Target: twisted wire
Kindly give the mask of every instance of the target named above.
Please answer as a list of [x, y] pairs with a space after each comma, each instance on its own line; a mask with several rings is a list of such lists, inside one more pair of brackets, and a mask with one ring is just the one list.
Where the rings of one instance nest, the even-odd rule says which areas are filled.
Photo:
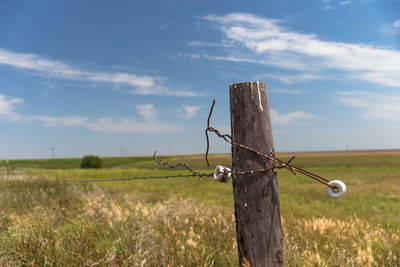
[[164, 175], [162, 176], [148, 176], [134, 177], [122, 178], [100, 179], [60, 179], [62, 180], [56, 179], [41, 179], [39, 180], [53, 182], [80, 182], [84, 183], [91, 182], [104, 182], [127, 181], [135, 180], [158, 179], [168, 179], [173, 178], [194, 177], [198, 177], [199, 179], [203, 177], [209, 177], [213, 176], [213, 173], [202, 173], [195, 171], [186, 163], [180, 162], [176, 164], [172, 164], [168, 162], [162, 162], [158, 159], [156, 155], [157, 151], [153, 155], [153, 160], [158, 164], [163, 166], [167, 166], [171, 168], [183, 167], [191, 173], [189, 174]]
[[209, 139], [208, 132], [212, 132], [216, 134], [220, 138], [226, 142], [232, 145], [249, 151], [258, 155], [259, 156], [275, 163], [275, 166], [267, 169], [254, 170], [250, 171], [238, 172], [237, 173], [233, 172], [232, 173], [243, 175], [249, 174], [266, 172], [272, 170], [276, 168], [280, 169], [284, 168], [289, 170], [296, 176], [295, 170], [296, 171], [318, 182], [335, 189], [334, 187], [328, 184], [330, 181], [318, 175], [295, 166], [289, 163], [296, 157], [292, 156], [290, 160], [286, 162], [277, 158], [272, 155], [267, 155], [253, 149], [247, 146], [233, 141], [231, 136], [226, 134], [222, 134], [216, 129], [210, 126], [210, 119], [212, 115], [215, 104], [215, 99], [214, 99], [210, 109], [209, 115], [207, 121], [207, 127], [205, 131], [207, 144], [207, 147], [205, 156], [208, 167], [209, 165], [208, 157], [209, 149]]
[[56, 179], [41, 179], [39, 180], [53, 182], [80, 182], [84, 183], [91, 182], [105, 182], [126, 181], [136, 180], [157, 179], [168, 179], [173, 178], [192, 177], [196, 177], [199, 175], [196, 175], [192, 173], [193, 174], [180, 174], [174, 175], [154, 176], [133, 177], [123, 178], [102, 179], [60, 179], [62, 180]]
[[193, 176], [198, 176], [199, 178], [204, 177], [208, 177], [214, 175], [211, 173], [202, 173], [195, 171], [191, 168], [190, 168], [188, 164], [183, 162], [180, 162], [176, 164], [172, 164], [167, 161], [163, 162], [157, 159], [156, 155], [157, 151], [155, 151], [153, 155], [153, 160], [158, 164], [163, 166], [167, 166], [171, 168], [183, 167], [184, 168], [191, 172]]

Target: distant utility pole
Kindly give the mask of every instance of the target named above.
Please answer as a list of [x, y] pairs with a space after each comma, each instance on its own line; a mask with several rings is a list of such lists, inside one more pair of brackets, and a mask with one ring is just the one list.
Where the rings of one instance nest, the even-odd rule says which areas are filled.
[[170, 144], [168, 148], [169, 155], [171, 155], [172, 151], [172, 148]]
[[54, 145], [51, 150], [52, 150], [52, 158], [55, 159], [55, 150]]
[[119, 152], [119, 154], [121, 157], [126, 155], [125, 147], [120, 147]]

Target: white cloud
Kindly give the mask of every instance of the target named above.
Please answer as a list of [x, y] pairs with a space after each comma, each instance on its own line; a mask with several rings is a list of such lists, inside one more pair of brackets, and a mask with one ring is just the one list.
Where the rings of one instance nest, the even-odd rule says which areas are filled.
[[197, 111], [201, 109], [202, 107], [203, 106], [198, 106], [182, 105], [180, 109], [178, 109], [179, 116], [185, 119], [190, 119], [196, 116], [197, 115]]
[[272, 56], [265, 60], [258, 58], [253, 59], [248, 56], [237, 56], [239, 55], [231, 56], [214, 56], [206, 54], [200, 55], [207, 59], [222, 61], [227, 61], [239, 63], [253, 63], [258, 64], [269, 65], [289, 69], [297, 70], [301, 71], [305, 71], [310, 68], [306, 62], [302, 62], [289, 56], [285, 58], [276, 57]]
[[262, 74], [256, 75], [256, 80], [267, 79], [273, 79], [278, 80], [282, 83], [286, 84], [290, 84], [306, 82], [322, 79], [324, 78], [324, 77], [316, 75], [310, 73], [290, 74], [279, 74], [265, 73], [267, 74]]
[[15, 105], [23, 102], [23, 100], [18, 98], [11, 98], [9, 99], [5, 97], [7, 96], [1, 95], [0, 96], [0, 118], [4, 120], [11, 121], [19, 119], [19, 115], [18, 114], [14, 112], [15, 108]]
[[400, 121], [400, 94], [381, 94], [359, 91], [337, 91], [337, 98], [341, 103], [351, 107], [362, 109], [363, 111], [362, 115], [367, 118], [374, 119], [381, 119], [393, 121]]
[[281, 114], [276, 110], [271, 108], [270, 113], [273, 126], [274, 125], [287, 125], [298, 124], [303, 123], [309, 121], [314, 121], [318, 118], [316, 116], [310, 113], [305, 112], [301, 111], [291, 112], [285, 114]]
[[72, 66], [66, 63], [46, 58], [37, 54], [19, 53], [0, 48], [0, 64], [24, 70], [27, 70], [48, 77], [52, 77], [80, 81], [99, 83], [108, 83], [110, 84], [126, 86], [131, 89], [123, 91], [133, 94], [165, 95], [174, 96], [200, 96], [204, 94], [195, 92], [182, 90], [175, 91], [166, 87], [165, 83], [165, 78], [161, 77], [156, 77], [120, 72], [100, 72], [90, 71]]
[[384, 24], [382, 27], [382, 33], [389, 36], [395, 36], [399, 34], [399, 28], [394, 27], [392, 24]]
[[223, 42], [219, 43], [207, 42], [194, 41], [192, 42], [187, 43], [191, 46], [208, 47], [231, 47], [233, 44], [230, 42]]
[[270, 91], [271, 93], [284, 94], [289, 94], [293, 95], [302, 94], [306, 94], [306, 92], [298, 89], [291, 89], [293, 90], [282, 88], [274, 88], [276, 89], [271, 89]]
[[133, 134], [138, 134], [159, 133], [157, 134], [166, 133], [175, 133], [181, 130], [180, 126], [175, 125], [171, 124], [166, 124], [153, 121], [141, 122], [135, 121], [128, 118], [123, 118], [119, 120], [115, 120], [111, 118], [100, 118], [95, 121], [88, 123], [86, 127], [93, 130], [97, 131], [106, 132], [116, 133]]
[[[225, 16], [208, 15], [202, 18], [218, 25], [225, 38], [235, 43], [238, 49], [245, 48], [241, 50], [244, 55], [240, 58], [236, 50], [234, 56], [227, 55], [207, 56], [215, 60], [226, 60], [274, 65], [282, 68], [300, 71], [313, 75], [316, 73], [338, 71], [347, 79], [355, 79], [387, 86], [400, 87], [400, 51], [398, 50], [360, 43], [347, 43], [322, 40], [313, 34], [305, 34], [289, 30], [282, 26], [282, 21], [273, 19], [265, 18], [246, 13], [232, 13]], [[227, 49], [225, 53], [231, 53]]]
[[338, 4], [341, 5], [348, 5], [352, 3], [352, 1], [348, 0], [344, 0], [346, 1], [342, 1]]
[[124, 118], [117, 120], [112, 118], [102, 117], [94, 120], [90, 120], [86, 117], [82, 116], [61, 116], [57, 117], [53, 116], [42, 116], [22, 114], [16, 112], [16, 104], [22, 103], [24, 100], [17, 98], [11, 98], [7, 99], [5, 96], [0, 94], [0, 119], [9, 122], [21, 122], [25, 123], [34, 122], [39, 122], [47, 126], [54, 127], [79, 127], [101, 132], [105, 132], [131, 134], [160, 133], [174, 133], [181, 130], [180, 126], [161, 123], [154, 120], [157, 112], [153, 105], [150, 104], [138, 106], [138, 113], [144, 117], [145, 121], [139, 121], [128, 118]]
[[88, 123], [88, 118], [86, 117], [74, 116], [64, 116], [56, 117], [46, 116], [24, 115], [20, 115], [20, 117], [19, 121], [26, 122], [41, 122], [45, 125], [47, 126], [58, 127], [85, 127]]
[[399, 19], [390, 24], [384, 24], [382, 27], [382, 32], [386, 35], [392, 36], [396, 36], [400, 34], [400, 19]]
[[154, 120], [158, 112], [154, 106], [155, 105], [149, 104], [144, 104], [142, 105], [137, 105], [136, 107], [138, 111], [139, 114], [142, 115], [145, 120], [150, 121]]
[[207, 96], [207, 94], [198, 92], [183, 90], [184, 89], [171, 90], [165, 87], [159, 86], [161, 87], [145, 88], [140, 88], [132, 90], [120, 90], [123, 92], [138, 95], [161, 95], [168, 96], [187, 97], [200, 97]]
[[57, 117], [43, 116], [28, 116], [26, 115], [21, 117], [21, 121], [28, 122], [33, 122], [37, 121], [42, 123], [47, 126], [56, 127], [77, 127], [89, 129], [100, 132], [104, 132], [124, 134], [137, 134], [160, 133], [174, 133], [180, 131], [180, 127], [172, 124], [165, 124], [153, 121], [140, 122], [129, 118], [115, 119], [106, 117], [102, 117], [95, 120], [91, 121], [86, 117], [72, 116]]

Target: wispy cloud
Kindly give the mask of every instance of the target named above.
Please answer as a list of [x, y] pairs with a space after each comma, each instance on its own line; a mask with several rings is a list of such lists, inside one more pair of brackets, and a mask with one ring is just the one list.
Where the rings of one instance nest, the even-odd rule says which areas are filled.
[[[333, 9], [333, 8], [332, 4], [335, 4], [331, 2], [333, 1], [327, 0], [322, 0], [323, 5], [324, 3], [324, 8], [322, 9], [327, 10]], [[350, 0], [343, 0], [338, 3], [338, 5], [343, 6], [351, 4], [353, 2]]]
[[324, 5], [324, 10], [327, 10], [332, 9], [332, 6], [329, 5], [331, 1], [332, 0], [322, 0], [322, 2]]
[[296, 89], [277, 88], [275, 88], [269, 91], [272, 93], [281, 94], [287, 94], [296, 95], [301, 94], [305, 94], [308, 93], [302, 90]]
[[170, 133], [175, 133], [181, 131], [181, 127], [177, 125], [171, 124], [166, 124], [154, 121], [149, 121], [141, 122], [127, 118], [123, 118], [119, 120], [104, 117], [98, 119], [94, 122], [90, 122], [86, 125], [82, 126], [96, 131], [116, 133], [133, 134], [144, 134], [155, 133], [159, 134]]
[[270, 113], [273, 126], [274, 125], [290, 125], [303, 123], [308, 121], [309, 122], [316, 121], [317, 117], [311, 113], [309, 113], [302, 111], [291, 112], [283, 114], [281, 114], [276, 110], [271, 108]]
[[215, 24], [224, 35], [223, 39], [227, 39], [236, 44], [236, 49], [242, 52], [243, 56], [239, 56], [236, 50], [235, 55], [231, 55], [229, 50], [225, 50], [223, 55], [213, 56], [207, 54], [208, 58], [216, 60], [225, 60], [273, 65], [282, 68], [294, 70], [313, 75], [325, 72], [337, 71], [343, 78], [361, 80], [366, 82], [395, 87], [400, 87], [400, 51], [398, 50], [360, 43], [347, 43], [322, 40], [315, 35], [296, 32], [289, 30], [282, 26], [283, 21], [261, 17], [246, 13], [233, 13], [223, 16], [209, 15], [202, 18]]
[[282, 83], [287, 84], [301, 83], [306, 82], [323, 79], [325, 77], [309, 73], [289, 74], [281, 74], [265, 73], [267, 74], [262, 74], [256, 75], [256, 79], [258, 80], [265, 79], [273, 79], [278, 80]]
[[15, 111], [16, 105], [23, 102], [23, 100], [19, 98], [8, 98], [5, 96], [0, 94], [0, 118], [7, 121], [12, 121], [16, 120], [20, 117], [19, 116]]
[[244, 56], [237, 55], [219, 56], [215, 56], [207, 54], [201, 54], [203, 55], [198, 55], [197, 59], [201, 57], [208, 59], [220, 61], [227, 61], [239, 63], [252, 63], [266, 65], [274, 66], [282, 68], [297, 70], [301, 71], [305, 71], [311, 67], [307, 66], [307, 62], [302, 62], [296, 58], [296, 59], [290, 56], [283, 58], [271, 56], [266, 59], [258, 58], [251, 58], [255, 55], [242, 55]]
[[179, 96], [191, 97], [204, 95], [203, 94], [191, 91], [181, 90], [170, 90], [165, 84], [166, 77], [156, 77], [144, 75], [138, 75], [130, 73], [120, 72], [100, 72], [90, 71], [77, 67], [75, 67], [67, 63], [46, 58], [40, 55], [24, 53], [19, 53], [0, 48], [0, 65], [4, 65], [28, 71], [48, 77], [58, 78], [62, 79], [80, 81], [95, 83], [105, 83], [127, 87], [129, 89], [121, 90], [121, 91], [133, 94], [160, 95]]
[[209, 47], [229, 47], [233, 46], [232, 42], [222, 42], [218, 43], [210, 42], [206, 42], [195, 41], [187, 43], [191, 46]]
[[141, 105], [137, 105], [136, 107], [138, 111], [139, 114], [143, 116], [144, 119], [150, 121], [154, 120], [158, 113], [154, 105], [150, 104], [145, 104]]
[[171, 26], [171, 22], [169, 19], [167, 22], [160, 26], [160, 30], [164, 30], [170, 27]]
[[362, 115], [364, 117], [372, 119], [381, 119], [393, 121], [400, 121], [400, 94], [380, 94], [361, 91], [337, 91], [337, 98], [341, 103], [345, 105], [363, 110]]
[[386, 35], [392, 36], [396, 36], [400, 34], [400, 19], [399, 19], [390, 24], [384, 24], [382, 28], [382, 32]]
[[339, 2], [339, 5], [343, 5], [342, 6], [351, 4], [353, 2], [349, 0], [347, 0]]
[[185, 119], [189, 119], [194, 118], [197, 114], [197, 112], [203, 107], [201, 106], [197, 106], [183, 105], [177, 110], [179, 115], [179, 116]]
[[178, 132], [182, 129], [177, 125], [160, 123], [155, 120], [155, 117], [158, 112], [153, 105], [149, 104], [138, 107], [138, 113], [145, 119], [140, 121], [129, 118], [113, 119], [114, 118], [103, 117], [93, 120], [91, 120], [84, 116], [53, 116], [31, 115], [18, 113], [16, 110], [18, 104], [23, 102], [23, 100], [18, 98], [8, 98], [4, 95], [0, 95], [0, 120], [11, 122], [20, 122], [22, 123], [37, 122], [41, 123], [46, 126], [55, 127], [76, 127], [90, 129], [95, 131], [116, 133], [133, 134], [158, 133], [173, 133]]

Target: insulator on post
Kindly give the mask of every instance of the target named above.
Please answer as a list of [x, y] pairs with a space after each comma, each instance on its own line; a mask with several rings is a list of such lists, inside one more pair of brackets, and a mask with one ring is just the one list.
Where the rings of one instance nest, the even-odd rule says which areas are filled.
[[345, 194], [347, 189], [345, 184], [342, 181], [338, 180], [333, 180], [329, 182], [327, 188], [326, 186], [326, 191], [329, 196], [336, 199], [341, 197]]
[[227, 183], [229, 180], [231, 176], [231, 172], [232, 173], [230, 169], [224, 166], [222, 166], [218, 165], [215, 169], [213, 175], [215, 180], [221, 182]]

